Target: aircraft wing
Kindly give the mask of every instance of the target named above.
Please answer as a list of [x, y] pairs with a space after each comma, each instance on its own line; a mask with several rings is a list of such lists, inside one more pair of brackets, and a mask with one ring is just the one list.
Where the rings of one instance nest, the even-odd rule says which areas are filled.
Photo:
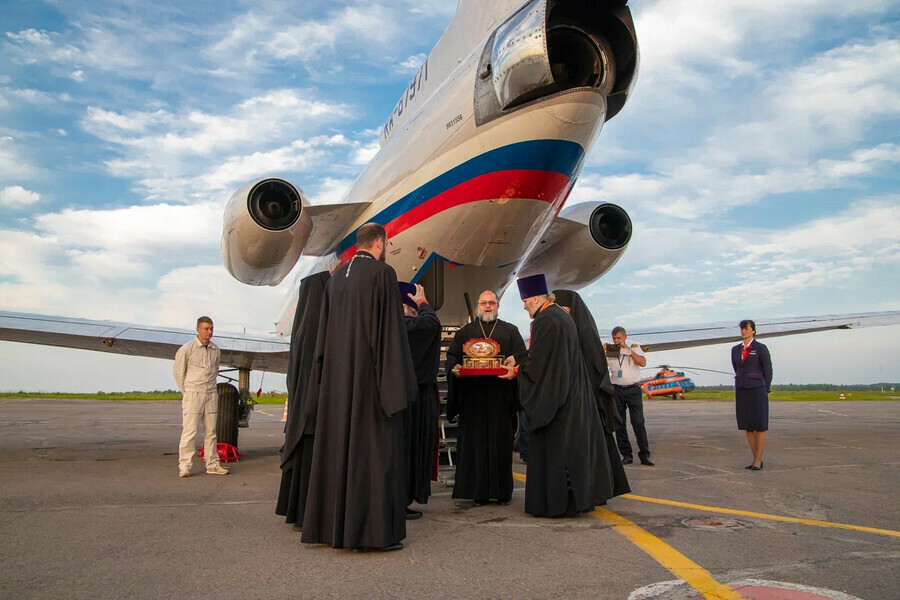
[[557, 215], [553, 222], [544, 235], [541, 240], [539, 248], [548, 248], [557, 242], [578, 232], [585, 228], [587, 225]]
[[[738, 330], [738, 321], [689, 326], [662, 327], [628, 330], [628, 338], [640, 344], [645, 351], [660, 351], [687, 348], [724, 343], [736, 343], [741, 340]], [[900, 323], [900, 311], [881, 312], [768, 319], [756, 320], [758, 339], [838, 329], [845, 329], [891, 325]]]
[[[0, 311], [0, 340], [79, 349], [136, 356], [173, 360], [177, 349], [197, 335], [195, 331], [179, 329], [154, 327], [134, 324]], [[289, 342], [274, 337], [252, 336], [216, 332], [212, 341], [221, 349], [220, 365], [225, 366], [286, 373], [289, 357]]]

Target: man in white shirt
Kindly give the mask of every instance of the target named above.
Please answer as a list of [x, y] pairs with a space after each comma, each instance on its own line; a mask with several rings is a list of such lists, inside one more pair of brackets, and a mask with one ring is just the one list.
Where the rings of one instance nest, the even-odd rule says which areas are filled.
[[639, 345], [628, 345], [627, 340], [627, 333], [623, 327], [617, 326], [611, 332], [613, 341], [617, 348], [617, 353], [608, 354], [608, 360], [618, 413], [623, 424], [616, 432], [617, 441], [623, 464], [633, 464], [632, 447], [628, 439], [626, 415], [626, 409], [630, 414], [630, 421], [638, 444], [640, 461], [642, 465], [655, 466], [650, 459], [649, 444], [643, 414], [642, 391], [637, 382], [641, 380], [640, 369], [646, 365], [646, 359]]
[[216, 426], [218, 403], [216, 385], [220, 354], [219, 348], [210, 341], [213, 334], [213, 322], [208, 316], [202, 316], [197, 321], [197, 337], [184, 345], [177, 351], [173, 371], [176, 382], [183, 395], [182, 405], [183, 427], [179, 448], [179, 477], [190, 477], [194, 450], [194, 439], [202, 418], [205, 431], [204, 449], [207, 474], [227, 475], [229, 471], [220, 465], [217, 449]]

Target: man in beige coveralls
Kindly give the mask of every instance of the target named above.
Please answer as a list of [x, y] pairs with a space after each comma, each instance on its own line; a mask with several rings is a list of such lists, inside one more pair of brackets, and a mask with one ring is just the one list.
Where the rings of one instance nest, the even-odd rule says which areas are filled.
[[182, 405], [183, 427], [179, 449], [179, 477], [189, 477], [191, 473], [192, 458], [194, 453], [194, 439], [202, 417], [205, 431], [204, 449], [207, 474], [226, 475], [230, 472], [219, 464], [216, 435], [217, 403], [216, 380], [218, 372], [220, 353], [219, 348], [210, 341], [213, 334], [213, 322], [209, 317], [203, 316], [197, 320], [197, 337], [181, 347], [176, 354], [173, 372], [176, 382], [183, 395]]

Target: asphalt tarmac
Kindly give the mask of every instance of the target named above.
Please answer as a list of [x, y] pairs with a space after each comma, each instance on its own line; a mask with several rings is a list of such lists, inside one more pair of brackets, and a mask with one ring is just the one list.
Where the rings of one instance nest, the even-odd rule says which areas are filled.
[[744, 470], [751, 458], [743, 433], [736, 430], [732, 404], [691, 401], [649, 401], [644, 404], [655, 467], [627, 466], [634, 495], [611, 500], [604, 509], [572, 519], [538, 520], [523, 513], [524, 484], [520, 480], [511, 505], [477, 507], [450, 498], [450, 490], [436, 483], [422, 519], [410, 522], [404, 550], [388, 553], [363, 553], [300, 544], [300, 535], [273, 513], [280, 477], [278, 450], [282, 441], [281, 406], [260, 406], [238, 440], [243, 456], [226, 477], [206, 475], [198, 463], [191, 478], [178, 479], [176, 450], [180, 431], [180, 407], [177, 403], [0, 399], [0, 598], [587, 598], [644, 600], [702, 598], [858, 598], [869, 600], [900, 598], [900, 452], [900, 402], [773, 403], [763, 471]]

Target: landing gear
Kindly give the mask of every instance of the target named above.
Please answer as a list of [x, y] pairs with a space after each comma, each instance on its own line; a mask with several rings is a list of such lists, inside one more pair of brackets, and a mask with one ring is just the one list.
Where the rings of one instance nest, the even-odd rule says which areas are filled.
[[217, 441], [227, 443], [237, 447], [238, 433], [239, 395], [237, 388], [230, 383], [217, 383], [218, 405], [218, 412], [216, 424], [216, 433]]
[[[218, 442], [228, 443], [238, 448], [238, 427], [248, 427], [250, 415], [256, 402], [249, 391], [249, 383], [250, 369], [244, 368], [238, 368], [238, 388], [231, 383], [219, 383], [217, 387], [219, 407], [216, 430]], [[220, 371], [220, 376], [224, 377], [234, 383], [234, 378], [224, 375]]]
[[238, 427], [249, 427], [249, 420], [251, 411], [257, 402], [253, 398], [249, 390], [249, 382], [250, 370], [242, 367], [239, 371], [239, 412]]

